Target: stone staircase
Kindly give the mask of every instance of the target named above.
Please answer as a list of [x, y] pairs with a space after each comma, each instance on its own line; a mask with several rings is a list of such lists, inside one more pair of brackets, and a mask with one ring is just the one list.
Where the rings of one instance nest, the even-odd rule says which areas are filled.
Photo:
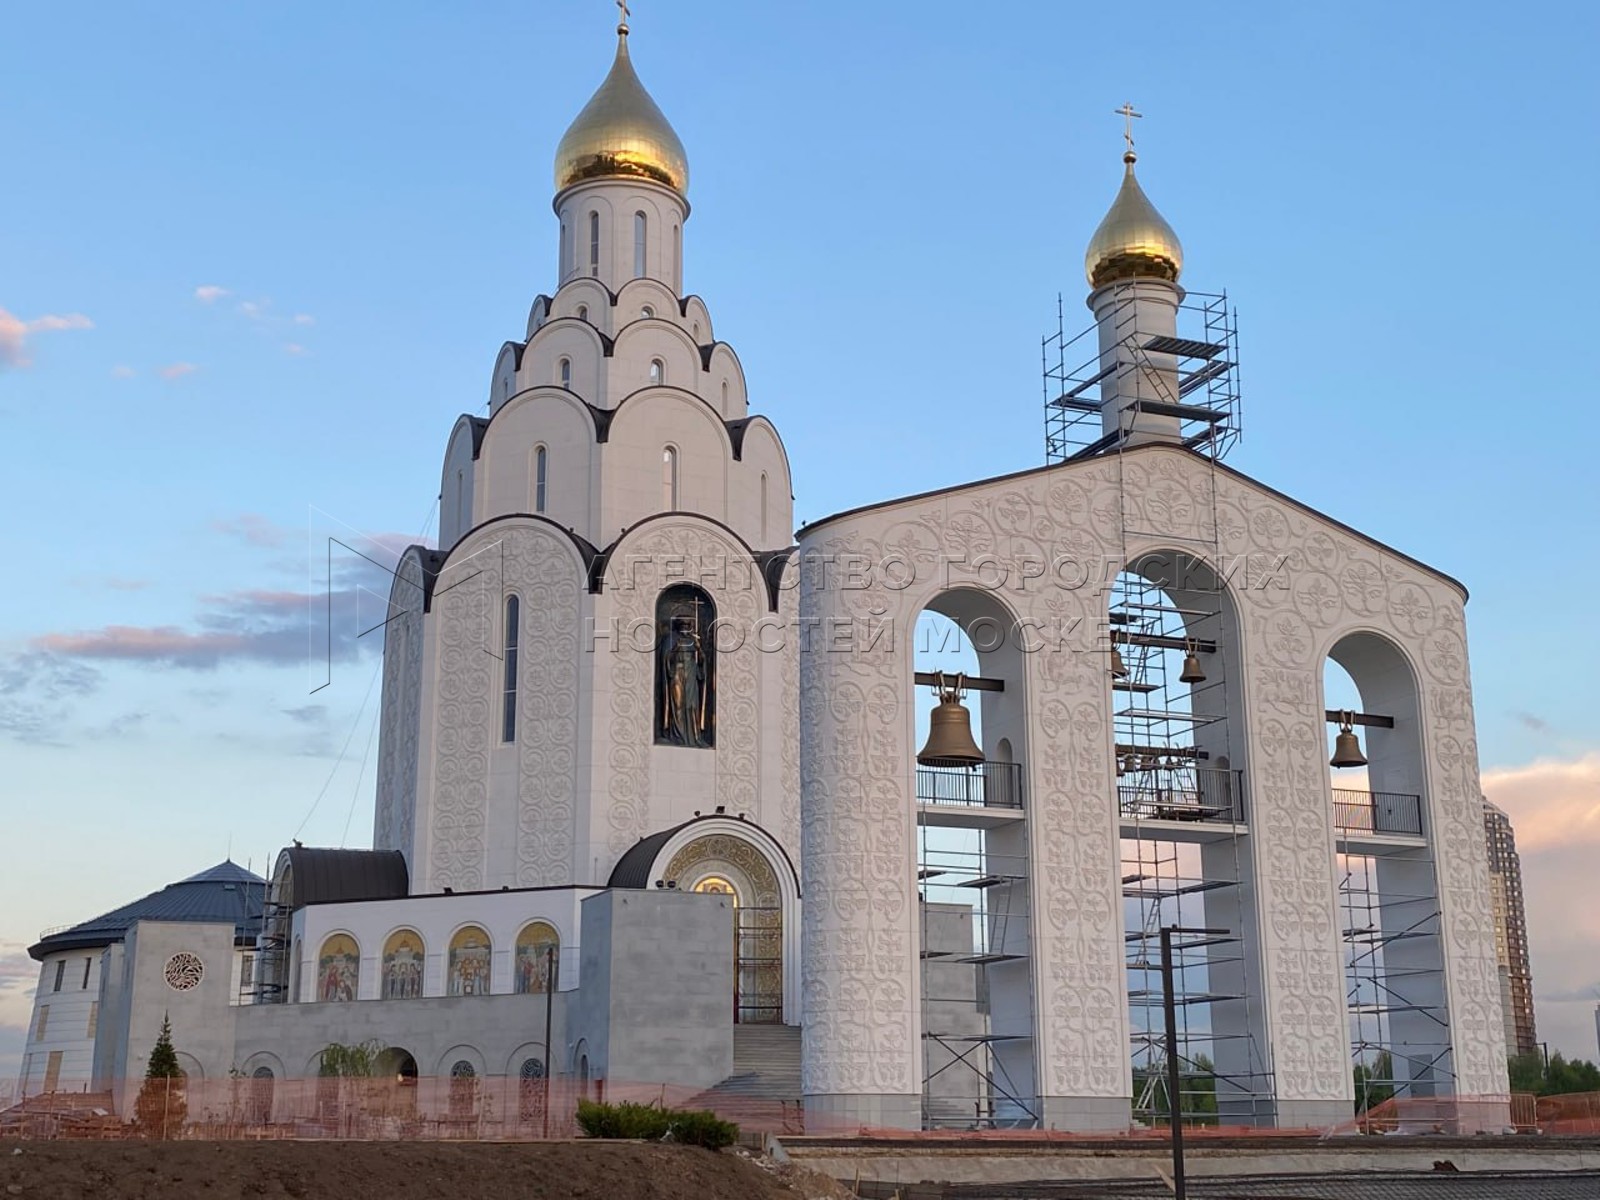
[[733, 1030], [733, 1073], [697, 1098], [695, 1104], [716, 1108], [728, 1102], [748, 1099], [797, 1103], [801, 1096], [801, 1027], [772, 1024], [738, 1024]]

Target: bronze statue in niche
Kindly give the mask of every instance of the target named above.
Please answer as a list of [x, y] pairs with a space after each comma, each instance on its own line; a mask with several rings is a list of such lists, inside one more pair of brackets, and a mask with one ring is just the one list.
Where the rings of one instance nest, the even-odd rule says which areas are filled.
[[715, 734], [715, 647], [714, 640], [715, 606], [709, 595], [694, 585], [682, 584], [665, 589], [658, 598], [656, 609], [655, 743], [696, 748], [712, 748]]

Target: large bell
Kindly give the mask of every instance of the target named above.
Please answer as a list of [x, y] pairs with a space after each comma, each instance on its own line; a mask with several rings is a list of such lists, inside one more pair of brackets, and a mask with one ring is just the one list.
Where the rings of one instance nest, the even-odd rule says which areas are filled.
[[1113, 678], [1120, 679], [1126, 678], [1129, 672], [1118, 649], [1114, 645], [1110, 651], [1110, 670]]
[[1336, 738], [1334, 751], [1329, 764], [1336, 768], [1367, 766], [1368, 761], [1362, 752], [1357, 736], [1353, 731], [1351, 722], [1345, 720]]
[[1207, 678], [1200, 663], [1193, 643], [1190, 642], [1180, 675], [1180, 682], [1187, 684], [1194, 684], [1204, 682]]
[[934, 767], [973, 767], [985, 761], [984, 755], [973, 739], [970, 714], [962, 702], [960, 684], [954, 687], [944, 687], [942, 676], [937, 689], [941, 700], [930, 716], [930, 726], [927, 741], [916, 757], [919, 764]]

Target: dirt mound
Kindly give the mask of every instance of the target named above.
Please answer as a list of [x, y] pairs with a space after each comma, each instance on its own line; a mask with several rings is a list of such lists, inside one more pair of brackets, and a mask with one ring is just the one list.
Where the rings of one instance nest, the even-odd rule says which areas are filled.
[[819, 1177], [783, 1171], [739, 1153], [631, 1143], [554, 1142], [525, 1144], [349, 1142], [156, 1142], [0, 1141], [0, 1200], [167, 1200], [174, 1195], [236, 1200], [364, 1200], [367, 1196], [394, 1200], [829, 1200], [847, 1194]]

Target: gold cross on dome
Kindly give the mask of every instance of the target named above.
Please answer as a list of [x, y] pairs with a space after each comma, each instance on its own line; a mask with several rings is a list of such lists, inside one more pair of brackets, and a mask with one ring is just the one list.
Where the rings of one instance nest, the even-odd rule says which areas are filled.
[[620, 28], [626, 30], [628, 25], [628, 19], [630, 15], [630, 10], [628, 6], [627, 0], [616, 0], [616, 4], [620, 11], [620, 15], [619, 24]]
[[1127, 152], [1133, 152], [1134, 143], [1132, 120], [1142, 118], [1143, 114], [1134, 111], [1131, 102], [1126, 102], [1120, 109], [1113, 110], [1115, 114], [1123, 116], [1125, 120], [1125, 139]]

